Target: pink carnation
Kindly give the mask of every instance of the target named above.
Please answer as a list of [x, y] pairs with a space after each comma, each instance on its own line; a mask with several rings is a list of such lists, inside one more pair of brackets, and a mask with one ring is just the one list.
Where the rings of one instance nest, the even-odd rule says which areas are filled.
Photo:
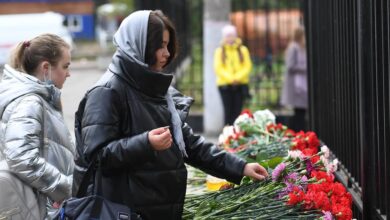
[[280, 164], [276, 166], [272, 173], [272, 177], [273, 181], [277, 181], [280, 176], [285, 169], [286, 167], [285, 163], [280, 163]]

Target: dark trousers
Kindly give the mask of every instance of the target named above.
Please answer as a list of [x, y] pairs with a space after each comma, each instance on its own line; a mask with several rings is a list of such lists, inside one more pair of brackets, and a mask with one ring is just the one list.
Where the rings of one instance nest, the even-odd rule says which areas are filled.
[[291, 129], [298, 132], [302, 130], [302, 131], [306, 131], [306, 123], [305, 121], [306, 109], [300, 108], [294, 108], [294, 115], [291, 120]]
[[224, 121], [225, 125], [233, 125], [234, 120], [240, 115], [244, 102], [244, 98], [245, 98], [243, 93], [245, 85], [229, 85], [227, 86], [219, 86], [218, 88], [222, 99], [224, 110]]

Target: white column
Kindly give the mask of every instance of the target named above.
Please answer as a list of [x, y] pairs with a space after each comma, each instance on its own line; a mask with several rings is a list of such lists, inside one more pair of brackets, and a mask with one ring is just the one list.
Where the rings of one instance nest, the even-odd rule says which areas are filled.
[[213, 135], [221, 133], [224, 123], [224, 118], [222, 101], [216, 85], [216, 79], [213, 67], [213, 57], [215, 49], [220, 45], [222, 36], [221, 33], [222, 27], [229, 23], [229, 14], [231, 9], [230, 0], [203, 0], [204, 7], [203, 28], [203, 80], [204, 114], [203, 120], [204, 128], [204, 132], [209, 135]]

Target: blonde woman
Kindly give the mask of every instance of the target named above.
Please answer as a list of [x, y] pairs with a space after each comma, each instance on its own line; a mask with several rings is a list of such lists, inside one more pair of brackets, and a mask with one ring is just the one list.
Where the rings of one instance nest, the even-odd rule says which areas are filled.
[[285, 58], [286, 71], [284, 77], [284, 84], [282, 92], [281, 101], [282, 106], [288, 106], [294, 108], [294, 114], [291, 121], [290, 126], [293, 129], [297, 131], [301, 130], [305, 130], [305, 116], [308, 105], [307, 71], [307, 58], [306, 54], [305, 33], [303, 27], [299, 27], [295, 30], [293, 38], [288, 47], [286, 51]]
[[74, 165], [73, 159], [74, 149], [70, 134], [64, 122], [61, 109], [60, 90], [69, 74], [69, 67], [71, 58], [70, 51], [70, 46], [59, 37], [51, 34], [44, 34], [27, 41], [19, 43], [13, 52], [9, 65], [5, 65], [2, 81], [0, 87], [0, 218], [11, 219], [50, 219], [52, 213], [56, 211], [62, 201], [71, 196], [72, 176]]

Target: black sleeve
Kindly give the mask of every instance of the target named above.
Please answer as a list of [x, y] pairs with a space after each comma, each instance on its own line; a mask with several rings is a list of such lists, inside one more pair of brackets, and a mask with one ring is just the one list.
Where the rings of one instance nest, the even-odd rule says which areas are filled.
[[194, 134], [192, 129], [189, 125], [185, 123], [182, 129], [188, 157], [186, 160], [187, 163], [204, 171], [212, 175], [217, 177], [226, 179], [231, 182], [238, 184], [240, 184], [241, 180], [243, 176], [243, 172], [246, 162], [242, 159], [232, 154], [227, 152], [220, 149], [214, 144], [205, 142], [205, 139], [201, 136]]
[[131, 166], [135, 164], [140, 164], [153, 158], [155, 154], [148, 140], [148, 132], [143, 133], [129, 137], [123, 137], [120, 124], [123, 119], [121, 116], [124, 113], [120, 110], [123, 103], [121, 103], [118, 92], [112, 89], [104, 87], [97, 87], [88, 94], [82, 119], [81, 126], [81, 135], [83, 147], [83, 153], [87, 161], [90, 161], [94, 153], [95, 153], [102, 148], [102, 163], [103, 169], [113, 169]]

